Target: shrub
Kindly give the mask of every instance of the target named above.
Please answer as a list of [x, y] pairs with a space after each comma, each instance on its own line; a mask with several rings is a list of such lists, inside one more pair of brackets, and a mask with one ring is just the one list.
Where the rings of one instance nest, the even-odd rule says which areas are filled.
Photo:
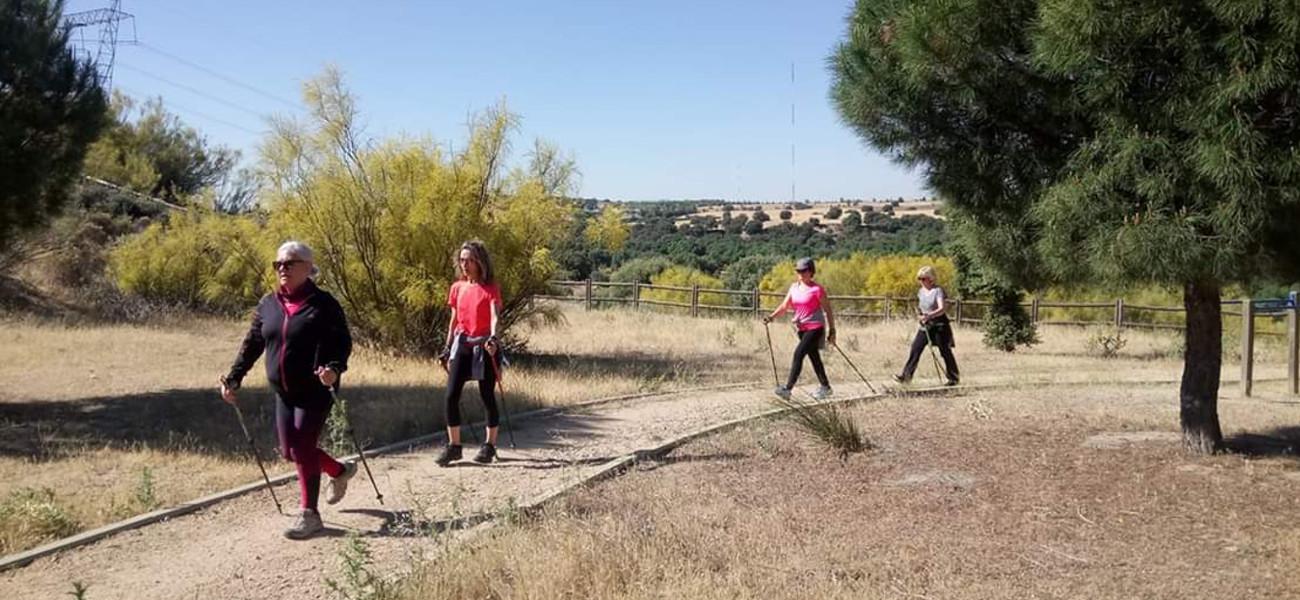
[[121, 291], [155, 302], [226, 311], [245, 308], [255, 303], [273, 285], [269, 264], [274, 250], [263, 229], [251, 217], [234, 217], [196, 209], [189, 212], [174, 214], [168, 219], [154, 223], [139, 234], [129, 237], [109, 254], [109, 270]]
[[1037, 343], [1036, 327], [1027, 311], [1020, 303], [1022, 295], [1018, 292], [999, 290], [995, 295], [983, 322], [983, 343], [988, 347], [1006, 352], [1012, 352], [1019, 346], [1029, 346]]
[[776, 397], [773, 401], [777, 406], [788, 410], [787, 416], [794, 421], [799, 429], [820, 442], [829, 449], [837, 453], [841, 460], [846, 460], [849, 454], [864, 451], [871, 448], [871, 444], [865, 439], [855, 423], [845, 412], [830, 404], [811, 404], [791, 397], [787, 398]]
[[[658, 286], [666, 286], [689, 287], [696, 284], [702, 289], [723, 289], [721, 280], [689, 267], [674, 265], [664, 270], [651, 278], [651, 284]], [[646, 289], [642, 291], [642, 299], [689, 304], [691, 300], [691, 292], [687, 291]], [[699, 299], [700, 304], [723, 305], [728, 304], [729, 296], [725, 294], [700, 292]]]
[[864, 292], [869, 295], [885, 295], [893, 297], [914, 297], [918, 288], [916, 277], [917, 272], [922, 266], [929, 265], [935, 269], [937, 282], [950, 297], [956, 295], [955, 278], [956, 270], [951, 258], [940, 256], [912, 255], [894, 255], [878, 257], [869, 263]]
[[1127, 343], [1120, 330], [1112, 328], [1099, 328], [1090, 332], [1086, 340], [1086, 350], [1088, 354], [1105, 358], [1115, 358]]
[[[276, 121], [262, 151], [269, 218], [264, 228], [252, 220], [201, 214], [174, 216], [166, 226], [155, 226], [123, 245], [112, 261], [124, 290], [191, 304], [248, 307], [266, 290], [271, 254], [280, 241], [296, 238], [314, 247], [321, 285], [341, 300], [356, 335], [394, 350], [432, 354], [442, 347], [449, 313], [445, 295], [455, 276], [452, 259], [463, 240], [481, 238], [491, 252], [505, 302], [500, 328], [508, 332], [512, 323], [544, 310], [532, 302], [558, 267], [549, 250], [569, 230], [572, 208], [561, 199], [570, 191], [574, 165], [551, 146], [537, 141], [526, 165], [510, 167], [507, 153], [517, 118], [500, 105], [475, 117], [466, 143], [453, 155], [431, 140], [397, 140], [368, 145], [358, 129], [358, 108], [336, 72], [332, 71], [304, 85], [305, 104], [314, 108], [307, 122]], [[614, 231], [621, 227], [620, 216], [614, 210], [603, 216]], [[601, 242], [614, 244], [620, 240], [602, 233]]]
[[644, 256], [626, 262], [613, 272], [610, 277], [610, 281], [628, 283], [636, 282], [643, 283], [650, 283], [653, 277], [673, 265], [671, 261], [665, 257], [659, 256]]
[[[748, 256], [728, 266], [722, 273], [723, 286], [727, 289], [738, 290], [751, 290], [758, 287], [765, 274], [785, 259], [778, 256], [765, 255], [761, 256]], [[752, 296], [735, 296], [731, 302], [736, 305], [748, 307], [752, 306]]]
[[[815, 278], [831, 295], [861, 295], [872, 259], [860, 254], [841, 259], [817, 259], [816, 264], [817, 269]], [[759, 286], [762, 291], [783, 294], [798, 277], [794, 270], [794, 261], [788, 259], [775, 264], [760, 281]], [[763, 305], [774, 308], [780, 300], [775, 298], [764, 298]]]
[[80, 526], [63, 505], [56, 501], [53, 491], [47, 488], [37, 489], [24, 487], [11, 491], [0, 503], [0, 554], [9, 554], [40, 543], [69, 536], [78, 531]]

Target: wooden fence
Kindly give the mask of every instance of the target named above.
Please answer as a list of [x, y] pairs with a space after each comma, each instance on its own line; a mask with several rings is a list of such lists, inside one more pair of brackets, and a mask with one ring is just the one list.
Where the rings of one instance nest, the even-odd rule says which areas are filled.
[[[621, 282], [581, 281], [551, 281], [551, 293], [538, 296], [545, 299], [582, 303], [587, 310], [603, 306], [622, 305], [638, 310], [645, 306], [685, 310], [690, 316], [730, 314], [759, 316], [766, 309], [774, 308], [784, 297], [784, 293], [758, 290], [736, 290]], [[1122, 298], [1106, 302], [1078, 302], [1050, 301], [1035, 297], [1023, 304], [1035, 325], [1106, 326], [1121, 330], [1125, 328], [1182, 330], [1184, 308], [1180, 306], [1161, 306], [1126, 304]], [[1256, 309], [1259, 302], [1248, 299], [1227, 299], [1222, 301], [1223, 317], [1240, 319], [1242, 351], [1241, 382], [1243, 396], [1250, 396], [1253, 388], [1253, 350], [1256, 335], [1286, 336], [1289, 392], [1300, 395], [1300, 332], [1295, 304], [1269, 305], [1266, 313]], [[917, 312], [917, 299], [913, 297], [831, 295], [837, 317], [858, 320], [886, 320], [896, 318], [909, 318]], [[960, 325], [981, 324], [992, 302], [974, 299], [948, 298], [950, 317]], [[1097, 315], [1095, 319], [1068, 318], [1082, 311]], [[1260, 329], [1255, 325], [1259, 319], [1267, 320], [1272, 328]], [[1067, 318], [1050, 318], [1052, 313], [1067, 312]]]

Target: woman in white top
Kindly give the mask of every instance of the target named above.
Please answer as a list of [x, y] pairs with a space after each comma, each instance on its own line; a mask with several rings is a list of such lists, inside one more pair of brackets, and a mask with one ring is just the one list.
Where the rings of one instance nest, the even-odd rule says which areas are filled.
[[911, 380], [926, 346], [932, 342], [939, 350], [945, 363], [946, 377], [944, 385], [949, 386], [957, 385], [959, 378], [958, 367], [952, 350], [953, 344], [953, 334], [950, 322], [946, 314], [946, 299], [943, 289], [936, 284], [934, 269], [930, 266], [924, 266], [918, 271], [917, 278], [921, 285], [918, 293], [919, 327], [912, 344], [909, 357], [901, 374], [894, 375], [894, 379], [900, 383], [905, 383]]

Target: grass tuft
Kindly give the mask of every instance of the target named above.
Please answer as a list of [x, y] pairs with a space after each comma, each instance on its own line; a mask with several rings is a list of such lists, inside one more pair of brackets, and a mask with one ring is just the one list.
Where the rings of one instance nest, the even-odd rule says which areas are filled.
[[10, 492], [0, 504], [0, 554], [7, 554], [48, 541], [68, 536], [79, 530], [80, 525], [63, 505], [56, 500], [53, 490], [46, 488], [38, 489], [23, 487]]
[[815, 404], [802, 401], [793, 397], [785, 398], [775, 395], [773, 401], [778, 407], [788, 410], [787, 415], [797, 426], [802, 431], [820, 442], [829, 449], [837, 453], [841, 461], [847, 460], [848, 455], [869, 450], [871, 445], [851, 418], [843, 410], [832, 404], [827, 403]]

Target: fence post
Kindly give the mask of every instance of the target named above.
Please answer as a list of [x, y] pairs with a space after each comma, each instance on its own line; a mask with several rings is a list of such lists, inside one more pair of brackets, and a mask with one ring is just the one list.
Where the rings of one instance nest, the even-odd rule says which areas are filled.
[[1038, 323], [1040, 319], [1039, 316], [1040, 301], [1040, 297], [1034, 296], [1031, 302], [1031, 315], [1030, 313], [1032, 323]]
[[641, 289], [639, 281], [633, 281], [633, 300], [634, 310], [639, 310]]
[[752, 304], [753, 302], [754, 315], [757, 316], [761, 314], [761, 309], [760, 305], [761, 301], [761, 294], [760, 289], [756, 288], [752, 292]]
[[692, 284], [691, 295], [691, 317], [697, 317], [699, 313], [699, 284]]
[[585, 309], [589, 311], [592, 309], [593, 301], [593, 284], [591, 279], [587, 279], [585, 282]]
[[1252, 300], [1248, 297], [1242, 299], [1241, 309], [1242, 319], [1242, 346], [1241, 383], [1243, 396], [1248, 397], [1252, 394], [1254, 330], [1254, 314]]
[[961, 325], [962, 321], [962, 309], [963, 303], [961, 299], [954, 299], [953, 303], [954, 303], [956, 322], [957, 325]]
[[891, 317], [891, 297], [885, 295], [884, 302], [884, 316], [885, 320], [889, 320]]
[[1300, 319], [1297, 314], [1299, 307], [1292, 305], [1288, 311], [1288, 371], [1289, 393], [1293, 395], [1300, 394]]
[[1115, 327], [1117, 331], [1122, 329], [1124, 317], [1124, 302], [1123, 298], [1116, 298], [1115, 313], [1114, 317], [1115, 321]]

